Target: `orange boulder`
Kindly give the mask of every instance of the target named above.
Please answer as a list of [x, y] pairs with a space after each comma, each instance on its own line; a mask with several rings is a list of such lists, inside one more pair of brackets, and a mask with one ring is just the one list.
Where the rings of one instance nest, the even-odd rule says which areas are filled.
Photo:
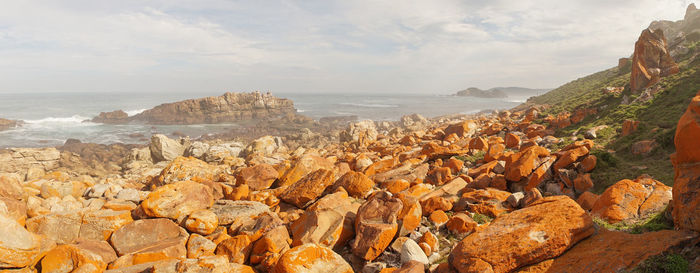
[[698, 145], [698, 139], [700, 139], [700, 92], [698, 92], [679, 121], [677, 127], [674, 140], [676, 149], [676, 153], [672, 156], [675, 172], [675, 177], [673, 191], [673, 217], [676, 228], [694, 230], [700, 232], [700, 189], [700, 168], [697, 166], [700, 161], [700, 145]]
[[446, 136], [454, 133], [455, 134], [460, 137], [470, 136], [475, 132], [478, 127], [477, 123], [471, 120], [469, 120], [457, 124], [453, 124], [448, 126], [444, 131]]
[[536, 263], [559, 256], [579, 241], [589, 236], [595, 232], [592, 220], [588, 215], [576, 202], [565, 196], [554, 196], [545, 198], [527, 207], [496, 218], [487, 227], [468, 236], [456, 245], [449, 257], [450, 264], [459, 272], [510, 272], [517, 268]]
[[185, 181], [166, 185], [158, 188], [149, 194], [147, 198], [140, 204], [146, 214], [151, 217], [161, 217], [173, 219], [178, 219], [183, 218], [196, 210], [209, 208], [214, 203], [212, 189], [200, 183]]
[[548, 260], [533, 266], [538, 269], [524, 272], [540, 273], [551, 272], [582, 272], [582, 268], [587, 272], [630, 272], [641, 262], [653, 256], [661, 254], [677, 247], [682, 247], [696, 236], [688, 232], [669, 230], [664, 230], [656, 232], [648, 232], [640, 234], [631, 234], [623, 232], [600, 229], [598, 233], [580, 242], [560, 256], [552, 260]]
[[279, 174], [277, 170], [270, 165], [266, 164], [259, 164], [254, 166], [241, 169], [236, 176], [237, 184], [242, 184], [247, 185], [250, 189], [255, 191], [269, 188], [275, 180], [279, 178]]
[[671, 200], [672, 196], [672, 188], [667, 186], [660, 182], [643, 176], [633, 181], [628, 179], [622, 180], [611, 186], [602, 193], [593, 206], [591, 213], [595, 216], [599, 217], [611, 223], [640, 218], [644, 218], [654, 213], [662, 211]]
[[457, 213], [452, 216], [446, 224], [447, 229], [451, 232], [457, 234], [465, 234], [474, 231], [478, 224], [474, 221], [471, 217], [464, 213]]
[[337, 188], [342, 187], [347, 191], [349, 195], [358, 198], [363, 198], [371, 191], [375, 184], [372, 180], [368, 178], [365, 174], [360, 172], [349, 171], [342, 176], [334, 183], [333, 188]]
[[512, 133], [507, 133], [504, 140], [507, 148], [517, 148], [520, 146], [520, 142], [521, 140], [519, 136]]
[[334, 172], [326, 169], [318, 169], [304, 177], [288, 187], [286, 191], [279, 196], [279, 198], [288, 203], [293, 204], [299, 208], [303, 208], [309, 205], [319, 197], [327, 187], [332, 184], [334, 177]]
[[271, 272], [274, 273], [313, 273], [322, 272], [345, 273], [353, 273], [352, 267], [338, 254], [329, 248], [313, 244], [305, 244], [293, 248], [285, 252], [282, 255], [276, 265]]
[[389, 245], [398, 231], [397, 217], [403, 207], [402, 202], [396, 198], [392, 198], [390, 193], [385, 192], [377, 192], [369, 198], [366, 202], [362, 204], [358, 210], [355, 222], [355, 229], [356, 235], [354, 243], [351, 246], [353, 254], [366, 260], [373, 260], [379, 256]]

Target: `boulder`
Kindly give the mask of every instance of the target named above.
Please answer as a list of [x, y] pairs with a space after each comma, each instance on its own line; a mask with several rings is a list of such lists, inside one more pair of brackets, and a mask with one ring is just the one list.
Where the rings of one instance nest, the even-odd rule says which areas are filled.
[[606, 189], [598, 198], [592, 208], [591, 214], [601, 218], [611, 223], [616, 223], [622, 221], [642, 219], [664, 210], [672, 198], [672, 188], [667, 186], [660, 182], [647, 177], [642, 176], [633, 181], [625, 179], [620, 181]]
[[235, 263], [241, 264], [246, 263], [250, 255], [252, 248], [252, 242], [250, 236], [246, 235], [237, 235], [221, 242], [217, 247], [215, 253], [218, 255], [223, 255], [228, 257], [230, 262]]
[[525, 267], [522, 272], [580, 272], [583, 268], [587, 272], [632, 272], [635, 267], [643, 261], [653, 256], [658, 255], [687, 244], [696, 237], [694, 234], [682, 231], [666, 230], [636, 234], [631, 234], [624, 232], [599, 229], [598, 233], [580, 242], [560, 256], [532, 266], [539, 269], [535, 271], [528, 271]]
[[233, 143], [228, 143], [213, 145], [210, 147], [202, 157], [204, 161], [212, 163], [220, 163], [229, 158], [234, 158], [238, 157], [244, 148], [243, 144], [238, 142], [231, 142]]
[[246, 146], [244, 150], [239, 155], [243, 157], [248, 157], [252, 155], [270, 156], [271, 155], [283, 148], [283, 144], [281, 138], [277, 137], [269, 136], [264, 136], [254, 140]]
[[114, 231], [127, 224], [133, 221], [130, 210], [115, 211], [110, 209], [103, 209], [101, 210], [89, 211], [84, 214], [81, 220], [79, 238], [94, 240], [108, 240]]
[[290, 226], [293, 240], [291, 246], [297, 246], [308, 243], [319, 244], [327, 247], [334, 248], [342, 246], [354, 235], [354, 221], [358, 206], [354, 205], [352, 201], [345, 192], [342, 191], [327, 195], [322, 198], [305, 210], [303, 214], [295, 221]]
[[187, 252], [187, 258], [193, 259], [205, 256], [211, 256], [215, 255], [214, 253], [217, 246], [214, 242], [201, 235], [195, 233], [190, 235], [188, 240], [186, 244]]
[[352, 142], [357, 144], [360, 146], [364, 146], [368, 145], [371, 141], [376, 141], [378, 134], [376, 126], [373, 120], [363, 120], [362, 121], [351, 123], [345, 131], [341, 132], [340, 139], [341, 142]]
[[111, 244], [120, 257], [115, 263], [124, 266], [160, 260], [179, 258], [184, 259], [187, 253], [186, 244], [188, 237], [187, 231], [168, 219], [159, 218], [157, 219], [147, 219], [137, 220], [123, 226], [112, 234], [110, 241]]
[[280, 175], [276, 169], [270, 165], [266, 164], [260, 164], [250, 167], [243, 168], [237, 173], [236, 177], [236, 181], [239, 185], [243, 184], [248, 185], [249, 188], [254, 191], [263, 190], [269, 188]]
[[285, 252], [280, 258], [277, 264], [272, 271], [274, 273], [350, 273], [354, 272], [351, 266], [338, 254], [329, 248], [314, 244], [305, 244], [293, 248]]
[[506, 162], [505, 178], [510, 181], [518, 181], [529, 176], [540, 164], [539, 156], [548, 156], [549, 152], [545, 148], [537, 146], [531, 146], [520, 152], [507, 157]]
[[468, 120], [463, 122], [455, 124], [450, 125], [444, 130], [445, 134], [445, 135], [449, 135], [453, 133], [460, 137], [469, 137], [473, 135], [476, 131], [478, 128], [478, 126], [476, 122], [471, 120]]
[[209, 210], [204, 209], [200, 209], [193, 212], [188, 216], [185, 222], [185, 226], [187, 230], [191, 232], [196, 233], [203, 235], [208, 235], [214, 232], [218, 225], [218, 220], [217, 215], [213, 212]]
[[146, 214], [151, 217], [161, 217], [173, 219], [181, 219], [195, 211], [201, 209], [205, 209], [211, 207], [214, 201], [211, 188], [199, 183], [188, 181], [184, 181], [166, 185], [161, 187], [150, 193], [146, 199], [140, 204]]
[[700, 232], [700, 168], [697, 163], [700, 162], [700, 146], [697, 141], [700, 137], [700, 91], [692, 100], [686, 111], [680, 119], [678, 123], [674, 139], [676, 152], [672, 157], [675, 173], [674, 187], [672, 191], [673, 199], [673, 213], [674, 223], [677, 228], [692, 230]]
[[277, 226], [268, 232], [261, 238], [254, 243], [251, 253], [250, 260], [251, 264], [262, 264], [266, 267], [265, 270], [270, 271], [279, 258], [281, 254], [290, 249], [289, 243], [290, 237], [286, 227], [284, 226]]
[[304, 208], [309, 205], [319, 197], [327, 187], [329, 187], [333, 182], [334, 176], [334, 172], [326, 169], [319, 169], [307, 175], [300, 180], [289, 186], [286, 191], [279, 196], [281, 200], [294, 205], [300, 208]]
[[366, 260], [373, 260], [379, 256], [389, 245], [398, 231], [398, 226], [397, 217], [403, 206], [400, 200], [392, 197], [390, 193], [381, 191], [376, 193], [363, 203], [358, 210], [355, 222], [355, 227], [356, 235], [355, 240], [351, 245], [353, 254]]
[[21, 183], [21, 179], [19, 175], [13, 174], [0, 174], [0, 197], [8, 198], [12, 199], [19, 200], [23, 198], [24, 192]]
[[171, 139], [164, 135], [160, 134], [154, 134], [151, 138], [151, 142], [149, 148], [151, 152], [151, 156], [154, 162], [165, 161], [170, 161], [184, 154], [185, 147], [180, 142]]
[[240, 220], [249, 218], [253, 216], [260, 215], [266, 212], [269, 212], [269, 207], [262, 203], [254, 201], [243, 201], [221, 200], [217, 200], [211, 208], [210, 210], [216, 215], [220, 225], [225, 226], [230, 225], [235, 222], [239, 222]]
[[81, 229], [81, 221], [83, 213], [79, 211], [74, 211], [66, 213], [53, 213], [31, 218], [27, 221], [26, 225], [28, 231], [45, 236], [60, 244], [69, 244], [77, 240]]
[[77, 244], [61, 245], [49, 251], [41, 261], [41, 272], [102, 272], [107, 268], [107, 264], [117, 259], [115, 252], [107, 242], [103, 241], [84, 241]]
[[279, 177], [279, 186], [281, 187], [291, 185], [295, 183], [308, 174], [319, 169], [323, 169], [332, 170], [334, 167], [333, 163], [326, 159], [318, 156], [307, 154], [295, 160], [291, 167]]
[[32, 265], [39, 259], [42, 246], [42, 238], [28, 231], [14, 220], [5, 215], [0, 212], [0, 269], [7, 268], [15, 268], [24, 267]]
[[333, 188], [336, 189], [340, 187], [344, 188], [350, 196], [358, 198], [364, 198], [371, 191], [375, 184], [374, 182], [363, 173], [359, 172], [349, 171], [342, 176], [333, 184]]
[[666, 39], [662, 30], [658, 29], [654, 30], [648, 29], [644, 29], [641, 34], [635, 45], [635, 49], [633, 54], [630, 84], [632, 91], [640, 91], [658, 82], [663, 77], [674, 74], [679, 72], [679, 68], [669, 53]]
[[203, 182], [216, 181], [219, 174], [223, 172], [222, 168], [220, 167], [210, 165], [203, 161], [192, 157], [177, 157], [165, 167], [153, 181], [155, 186], [160, 186], [176, 182], [189, 180], [197, 182]]
[[196, 141], [192, 143], [185, 149], [184, 154], [185, 157], [192, 157], [200, 159], [203, 159], [204, 154], [209, 150], [210, 146], [209, 144], [198, 141]]
[[425, 265], [429, 264], [428, 258], [425, 253], [418, 244], [414, 240], [408, 239], [410, 240], [406, 240], [401, 248], [400, 254], [401, 262], [402, 264], [411, 261], [416, 261], [421, 263]]
[[553, 196], [544, 198], [527, 207], [496, 218], [487, 227], [468, 236], [457, 244], [449, 256], [449, 263], [459, 272], [509, 272], [520, 267], [536, 263], [559, 256], [578, 242], [594, 233], [595, 229], [591, 218], [575, 201], [565, 196]]

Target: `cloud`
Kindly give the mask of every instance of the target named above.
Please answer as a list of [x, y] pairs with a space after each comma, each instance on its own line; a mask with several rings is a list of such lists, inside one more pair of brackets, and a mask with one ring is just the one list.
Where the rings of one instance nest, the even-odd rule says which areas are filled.
[[0, 73], [8, 78], [0, 83], [0, 92], [51, 91], [128, 91], [269, 90], [276, 92], [376, 92], [447, 93], [469, 86], [487, 87], [510, 85], [534, 87], [554, 87], [571, 80], [615, 65], [617, 58], [630, 55], [637, 36], [654, 19], [681, 19], [689, 1], [675, 0], [576, 1], [532, 0], [459, 1], [447, 0], [425, 1], [298, 1], [284, 0], [257, 2], [214, 0], [196, 1], [74, 1], [13, 1], [4, 5], [0, 13]]

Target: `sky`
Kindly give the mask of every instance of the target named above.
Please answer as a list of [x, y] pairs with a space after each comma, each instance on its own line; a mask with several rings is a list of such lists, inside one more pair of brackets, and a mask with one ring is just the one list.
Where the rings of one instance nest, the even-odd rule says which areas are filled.
[[288, 1], [284, 0], [245, 1], [211, 0], [66, 0], [60, 1], [0, 0], [0, 93], [43, 92], [156, 92], [271, 91], [275, 93], [336, 93], [351, 94], [376, 93], [447, 94], [470, 87], [520, 86], [534, 88], [553, 88], [572, 80], [616, 65], [619, 57], [631, 56], [638, 35], [654, 20], [681, 20], [690, 0], [600, 0], [566, 1], [556, 0], [476, 1], [428, 0], [423, 1], [315, 0]]

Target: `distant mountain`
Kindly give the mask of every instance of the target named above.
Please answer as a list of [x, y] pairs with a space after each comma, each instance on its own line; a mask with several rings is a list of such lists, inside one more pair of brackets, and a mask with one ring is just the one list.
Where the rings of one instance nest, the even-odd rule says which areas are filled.
[[486, 98], [499, 98], [514, 97], [533, 96], [548, 92], [551, 89], [534, 89], [519, 87], [496, 87], [486, 90], [482, 90], [475, 87], [471, 87], [464, 90], [456, 92], [455, 96], [468, 96]]

